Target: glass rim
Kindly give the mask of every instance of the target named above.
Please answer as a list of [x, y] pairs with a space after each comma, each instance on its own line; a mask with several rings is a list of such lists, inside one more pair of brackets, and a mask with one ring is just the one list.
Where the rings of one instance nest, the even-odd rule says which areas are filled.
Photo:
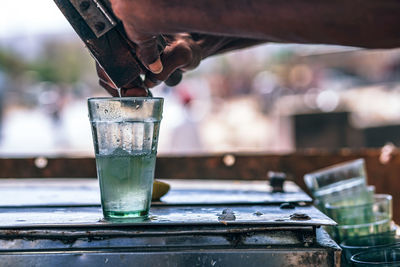
[[[328, 209], [332, 210], [347, 209], [351, 208], [352, 209], [358, 207], [358, 208], [365, 207], [376, 204], [379, 204], [383, 202], [390, 201], [388, 202], [392, 201], [392, 195], [388, 194], [374, 194], [373, 197], [374, 201], [362, 204], [353, 205], [347, 206], [338, 206], [332, 205], [329, 203], [325, 204], [325, 208]], [[375, 202], [376, 198], [378, 198], [378, 201], [376, 201]]]
[[354, 245], [349, 245], [345, 244], [352, 239], [346, 239], [340, 243], [340, 246], [345, 249], [367, 249], [371, 248], [372, 249], [377, 248], [391, 247], [395, 246], [400, 246], [400, 244], [398, 245], [397, 245], [397, 241], [400, 241], [399, 237], [396, 238], [396, 234], [390, 231], [388, 231], [388, 232], [370, 235], [363, 236], [359, 236], [358, 239], [364, 239], [369, 240], [372, 238], [388, 238], [392, 237], [395, 241], [395, 243], [376, 245], [362, 245], [358, 246]]
[[[303, 179], [306, 185], [310, 191], [314, 192], [318, 190], [329, 185], [325, 185], [321, 186], [320, 183], [324, 180], [323, 176], [324, 177], [331, 175], [337, 172], [346, 171], [344, 170], [354, 168], [354, 164], [362, 166], [362, 172], [364, 172], [364, 183], [366, 183], [367, 178], [365, 162], [365, 158], [356, 158], [358, 159], [349, 160], [330, 165], [320, 169], [315, 170], [311, 172], [304, 174]], [[349, 178], [345, 178], [343, 180], [349, 180]]]
[[[386, 218], [382, 219], [367, 223], [357, 224], [341, 224], [334, 226], [339, 230], [346, 230], [346, 231], [350, 230], [354, 230], [368, 227], [375, 226], [383, 226], [388, 223], [390, 224], [392, 223], [392, 219], [388, 217], [389, 218]], [[389, 226], [390, 228], [390, 225]]]
[[86, 100], [90, 102], [100, 100], [116, 100], [120, 101], [127, 100], [151, 100], [149, 101], [156, 100], [164, 100], [164, 98], [162, 97], [91, 97]]
[[400, 247], [393, 245], [394, 246], [390, 246], [374, 249], [372, 249], [354, 254], [350, 259], [351, 263], [362, 264], [374, 265], [378, 266], [382, 266], [382, 264], [387, 264], [390, 266], [398, 266], [398, 265], [400, 262], [400, 260], [393, 261], [389, 262], [367, 261], [360, 259], [356, 259], [356, 258], [361, 256], [368, 255], [375, 252], [390, 251], [395, 250], [395, 251], [400, 253]]
[[305, 174], [305, 176], [314, 176], [320, 174], [327, 174], [333, 172], [342, 167], [346, 167], [341, 165], [353, 164], [354, 163], [363, 162], [365, 165], [365, 161], [364, 158], [358, 158], [356, 159], [350, 160], [342, 162], [337, 163], [320, 169], [314, 171], [309, 173]]

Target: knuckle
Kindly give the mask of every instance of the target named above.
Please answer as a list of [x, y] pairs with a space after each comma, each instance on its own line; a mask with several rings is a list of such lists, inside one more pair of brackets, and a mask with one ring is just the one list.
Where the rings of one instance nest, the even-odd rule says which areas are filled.
[[160, 73], [155, 75], [155, 74], [150, 75], [147, 77], [145, 78], [147, 79], [153, 83], [156, 84], [162, 83], [160, 82], [166, 80], [170, 73], [171, 72], [167, 69], [165, 69]]
[[156, 43], [153, 44], [148, 46], [139, 46], [137, 50], [137, 54], [140, 60], [146, 64], [150, 64], [154, 62], [158, 59], [159, 56]]
[[200, 50], [198, 46], [194, 44], [188, 43], [182, 40], [183, 41], [178, 41], [176, 47], [176, 51], [177, 55], [179, 55], [178, 59], [178, 63], [182, 68], [186, 68], [189, 69], [197, 67], [200, 63], [201, 59], [201, 55]]
[[190, 48], [187, 44], [182, 41], [179, 41], [177, 44], [175, 53], [180, 56], [177, 58], [181, 64], [186, 64], [192, 61], [192, 52]]

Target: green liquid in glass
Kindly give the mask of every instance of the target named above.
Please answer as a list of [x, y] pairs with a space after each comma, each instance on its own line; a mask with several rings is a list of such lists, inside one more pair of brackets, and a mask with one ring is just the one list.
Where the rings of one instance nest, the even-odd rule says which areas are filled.
[[130, 154], [124, 151], [124, 153], [118, 153], [121, 151], [117, 151], [109, 155], [96, 155], [96, 161], [101, 193], [101, 200], [105, 219], [120, 218], [138, 218], [147, 216], [150, 207], [156, 157], [156, 153], [142, 153]]

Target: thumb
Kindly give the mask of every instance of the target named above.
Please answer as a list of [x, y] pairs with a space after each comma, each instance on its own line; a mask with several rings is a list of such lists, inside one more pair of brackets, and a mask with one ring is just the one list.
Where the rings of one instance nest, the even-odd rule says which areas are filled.
[[159, 54], [157, 39], [156, 35], [152, 35], [138, 32], [133, 28], [128, 25], [124, 25], [128, 36], [131, 41], [136, 45], [136, 54], [139, 59], [148, 70], [155, 74], [162, 72], [163, 68], [162, 62], [161, 62]]
[[136, 52], [137, 55], [139, 59], [145, 66], [150, 71], [155, 74], [161, 73], [163, 69], [163, 67], [159, 54], [157, 41], [156, 36], [148, 37], [150, 36], [146, 37], [149, 38], [142, 41], [136, 42], [137, 47]]
[[160, 58], [157, 43], [156, 33], [147, 31], [147, 22], [140, 21], [141, 19], [134, 15], [135, 11], [140, 13], [142, 5], [136, 1], [132, 1], [128, 0], [124, 1], [118, 0], [110, 0], [114, 13], [122, 22], [126, 33], [128, 37], [136, 46], [136, 53], [139, 59], [148, 70], [155, 74], [157, 74], [161, 72], [163, 68]]

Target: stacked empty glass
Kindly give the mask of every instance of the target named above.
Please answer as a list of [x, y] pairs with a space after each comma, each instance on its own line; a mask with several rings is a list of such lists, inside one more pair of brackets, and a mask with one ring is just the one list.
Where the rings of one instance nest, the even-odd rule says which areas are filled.
[[[400, 266], [400, 255], [398, 252], [398, 245], [400, 241], [400, 238], [392, 232], [388, 232], [380, 234], [363, 236], [356, 238], [347, 239], [340, 244], [343, 250], [343, 255], [344, 263], [349, 265], [351, 260], [353, 266], [365, 266], [369, 264], [377, 266]], [[393, 264], [397, 262], [397, 265], [385, 265], [388, 264]], [[384, 259], [382, 259], [382, 255], [384, 255]], [[395, 255], [397, 255], [397, 260], [395, 256]]]
[[[307, 186], [315, 199], [316, 206], [339, 224], [335, 227], [328, 229], [333, 238], [342, 245], [344, 257], [344, 265], [349, 264], [351, 256], [355, 253], [365, 250], [370, 247], [371, 241], [377, 235], [380, 241], [380, 246], [393, 245], [395, 233], [392, 227], [392, 196], [384, 194], [375, 194], [374, 187], [368, 186], [365, 165], [363, 158], [331, 166], [305, 175], [304, 179]], [[354, 243], [361, 249], [353, 248], [349, 251], [346, 247]], [[382, 234], [385, 236], [391, 236], [394, 238], [379, 238]], [[361, 240], [360, 244], [355, 240]], [[365, 239], [365, 243], [361, 242]]]

